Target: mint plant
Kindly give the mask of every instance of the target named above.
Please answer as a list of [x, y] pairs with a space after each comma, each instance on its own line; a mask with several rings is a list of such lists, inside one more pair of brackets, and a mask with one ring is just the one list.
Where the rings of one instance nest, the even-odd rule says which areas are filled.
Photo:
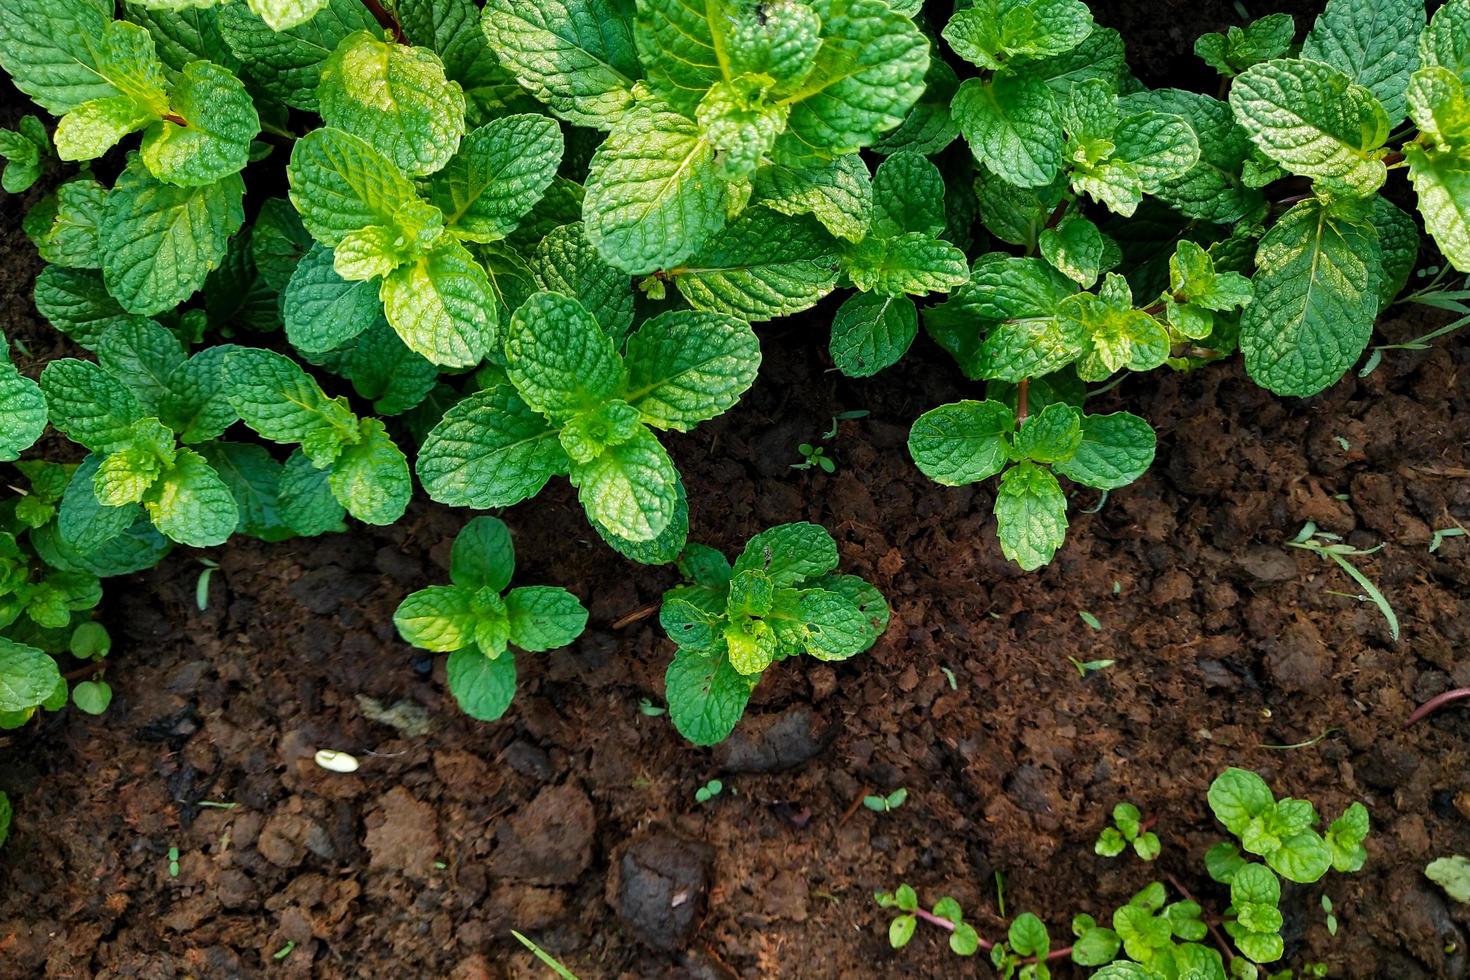
[[513, 700], [516, 682], [515, 648], [532, 654], [563, 648], [577, 638], [586, 626], [587, 612], [578, 599], [564, 588], [544, 586], [522, 586], [506, 591], [514, 573], [514, 548], [508, 527], [494, 517], [477, 517], [465, 525], [453, 542], [450, 563], [450, 585], [431, 586], [406, 596], [394, 615], [394, 623], [403, 639], [415, 646], [433, 652], [448, 653], [447, 674], [449, 689], [464, 712], [480, 721], [497, 721]]
[[1143, 861], [1153, 861], [1159, 856], [1161, 845], [1158, 836], [1148, 829], [1138, 808], [1131, 803], [1121, 802], [1112, 809], [1112, 824], [1101, 831], [1094, 847], [1095, 853], [1105, 857], [1116, 857], [1130, 846]]
[[679, 564], [689, 582], [665, 592], [659, 611], [660, 624], [678, 649], [665, 677], [669, 717], [680, 734], [698, 746], [722, 741], [735, 728], [762, 673], [773, 663], [803, 654], [825, 661], [842, 661], [870, 648], [888, 626], [889, 610], [879, 591], [857, 576], [833, 574], [839, 562], [836, 543], [825, 529], [807, 522], [775, 526], [754, 536], [733, 564], [715, 549], [693, 543], [686, 548]]

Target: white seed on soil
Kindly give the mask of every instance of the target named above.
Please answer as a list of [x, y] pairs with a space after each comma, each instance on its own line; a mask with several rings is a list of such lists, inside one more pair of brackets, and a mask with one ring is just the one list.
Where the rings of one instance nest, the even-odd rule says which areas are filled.
[[359, 762], [356, 757], [348, 753], [324, 749], [316, 752], [314, 758], [317, 765], [330, 771], [341, 773], [348, 773], [355, 772], [359, 767]]

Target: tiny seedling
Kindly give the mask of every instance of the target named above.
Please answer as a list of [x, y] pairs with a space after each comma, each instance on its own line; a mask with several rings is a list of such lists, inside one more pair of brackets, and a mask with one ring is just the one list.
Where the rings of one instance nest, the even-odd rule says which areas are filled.
[[1338, 535], [1319, 531], [1314, 522], [1307, 522], [1295, 538], [1287, 542], [1288, 546], [1310, 551], [1333, 561], [1363, 589], [1365, 594], [1352, 597], [1375, 604], [1389, 625], [1391, 637], [1397, 642], [1400, 635], [1399, 621], [1390, 603], [1373, 582], [1348, 560], [1349, 557], [1372, 555], [1383, 548], [1381, 544], [1371, 549], [1363, 550], [1344, 543]]
[[1095, 853], [1108, 858], [1119, 856], [1130, 845], [1138, 856], [1145, 861], [1153, 861], [1159, 856], [1161, 845], [1158, 836], [1149, 829], [1153, 821], [1143, 821], [1139, 809], [1131, 803], [1121, 802], [1114, 806], [1112, 813], [1112, 824], [1102, 830], [1094, 846]]
[[1089, 627], [1095, 631], [1099, 631], [1103, 628], [1100, 621], [1095, 615], [1088, 611], [1084, 610], [1079, 610], [1078, 614], [1080, 619]]
[[283, 947], [274, 953], [272, 958], [278, 961], [283, 960], [291, 954], [296, 947], [295, 940], [289, 940]]
[[1468, 533], [1464, 527], [1454, 527], [1434, 530], [1428, 548], [1429, 553], [1435, 553], [1441, 545], [1444, 539], [1464, 536]]
[[888, 812], [899, 808], [904, 804], [908, 796], [908, 792], [906, 788], [901, 787], [884, 796], [880, 795], [868, 795], [863, 798], [863, 806], [875, 812]]
[[199, 562], [203, 567], [196, 582], [195, 596], [197, 609], [202, 612], [206, 610], [208, 606], [210, 585], [213, 574], [219, 569], [218, 563], [206, 558], [199, 558]]
[[167, 854], [168, 860], [168, 870], [171, 877], [178, 877], [180, 872], [179, 857], [179, 849], [175, 846], [171, 846], [168, 850]]
[[640, 699], [638, 708], [641, 714], [648, 717], [658, 717], [663, 715], [667, 712], [664, 707], [653, 704], [650, 699], [645, 697]]
[[1329, 935], [1336, 937], [1338, 930], [1338, 921], [1333, 911], [1333, 904], [1329, 896], [1324, 893], [1321, 897], [1321, 905], [1325, 918], [1325, 922]]
[[940, 670], [945, 677], [948, 684], [951, 690], [957, 690], [957, 681], [955, 673], [952, 669], [946, 666], [941, 666]]
[[722, 781], [718, 779], [712, 779], [704, 785], [698, 788], [695, 793], [695, 798], [697, 802], [703, 804], [708, 802], [721, 793], [724, 787]]
[[826, 455], [825, 449], [819, 445], [815, 446], [809, 443], [800, 443], [797, 448], [798, 452], [803, 458], [803, 462], [796, 464], [792, 464], [791, 468], [797, 470], [805, 470], [814, 468], [819, 468], [826, 473], [830, 474], [835, 472], [836, 466], [834, 460]]
[[515, 930], [511, 930], [511, 934], [524, 946], [542, 963], [548, 967], [555, 975], [563, 980], [579, 980], [573, 972], [523, 934]]
[[1114, 665], [1117, 661], [1110, 659], [1103, 659], [1084, 662], [1069, 655], [1068, 659], [1079, 673], [1079, 677], [1084, 679], [1091, 673], [1105, 669]]

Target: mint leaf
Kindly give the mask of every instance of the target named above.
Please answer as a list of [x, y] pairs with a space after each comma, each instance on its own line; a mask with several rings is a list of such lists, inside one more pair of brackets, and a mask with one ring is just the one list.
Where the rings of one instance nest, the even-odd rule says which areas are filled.
[[54, 115], [62, 115], [87, 102], [116, 96], [118, 91], [101, 71], [95, 42], [102, 37], [111, 18], [111, 6], [91, 0], [9, 0], [0, 19], [0, 63], [17, 88]]
[[570, 468], [570, 478], [590, 519], [620, 537], [635, 541], [646, 541], [658, 536], [673, 519], [676, 502], [677, 471], [667, 453], [652, 432], [640, 425], [627, 440], [609, 447], [597, 457], [585, 463], [573, 462]]
[[509, 529], [502, 520], [492, 517], [476, 517], [463, 527], [452, 543], [450, 562], [450, 577], [455, 586], [473, 589], [488, 587], [500, 594], [509, 583], [515, 566], [514, 548]]
[[526, 114], [499, 118], [469, 133], [443, 171], [437, 174], [430, 187], [430, 199], [443, 213], [449, 230], [461, 238], [479, 242], [497, 241], [510, 234], [541, 198], [554, 177], [563, 153], [563, 136], [555, 121], [545, 116]]
[[1153, 462], [1157, 438], [1146, 421], [1130, 413], [1119, 412], [1107, 415], [1083, 415], [1081, 421], [1082, 439], [1072, 456], [1053, 465], [1053, 471], [1076, 482], [1103, 490], [1117, 489], [1136, 481]]
[[800, 591], [797, 606], [798, 623], [796, 630], [800, 636], [802, 649], [809, 655], [821, 660], [838, 661], [847, 659], [869, 648], [876, 638], [865, 614], [853, 601], [838, 593], [818, 588]]
[[1061, 128], [1059, 107], [1050, 88], [1044, 82], [1001, 76], [989, 81], [970, 78], [960, 85], [952, 104], [953, 117], [978, 162], [1006, 181], [1019, 187], [1042, 187], [1050, 184], [1062, 169], [1064, 140]]
[[224, 257], [229, 239], [243, 224], [243, 180], [234, 173], [206, 187], [179, 187], [157, 181], [134, 159], [119, 177], [107, 199], [100, 226], [100, 245], [103, 257], [103, 276], [108, 290], [128, 312], [148, 315], [170, 309], [189, 298]]
[[611, 0], [487, 0], [481, 25], [501, 64], [510, 70], [521, 84], [558, 115], [576, 125], [607, 130], [633, 106], [632, 85], [642, 75], [627, 8]]
[[467, 506], [481, 509], [508, 506], [535, 495], [552, 476], [567, 472], [568, 460], [557, 439], [557, 430], [523, 402], [510, 385], [500, 385], [475, 393], [450, 409], [424, 442], [417, 459], [417, 471], [427, 493], [436, 501], [454, 506]]
[[1352, 80], [1370, 90], [1384, 106], [1392, 126], [1403, 120], [1406, 109], [1404, 95], [1410, 75], [1418, 64], [1418, 40], [1425, 27], [1424, 8], [1421, 0], [1331, 0], [1320, 15], [1303, 43], [1301, 57], [1329, 64], [1344, 71]]
[[584, 214], [586, 236], [608, 262], [635, 276], [684, 262], [724, 225], [727, 190], [715, 169], [714, 148], [702, 138], [695, 123], [665, 108], [641, 105], [628, 112], [593, 157], [587, 181]]
[[70, 269], [48, 264], [37, 277], [33, 297], [38, 311], [54, 327], [85, 348], [94, 348], [103, 332], [113, 324], [137, 319], [123, 310], [107, 291], [100, 272], [87, 269]]
[[1465, 0], [1449, 0], [1437, 10], [1420, 37], [1419, 46], [1420, 62], [1427, 67], [1443, 67], [1455, 73], [1465, 84], [1470, 85], [1470, 3]]
[[938, 407], [923, 414], [915, 421], [908, 438], [909, 453], [920, 470], [935, 482], [949, 486], [961, 486], [991, 477], [1003, 469], [1009, 458], [1009, 441], [1015, 428], [1015, 419], [1010, 409], [1000, 402], [967, 400]]
[[922, 232], [910, 232], [891, 238], [870, 237], [847, 251], [845, 269], [858, 289], [890, 296], [907, 295], [923, 296], [930, 292], [945, 292], [966, 282], [969, 276], [964, 253], [953, 245]]
[[528, 258], [527, 263], [541, 289], [575, 297], [611, 338], [620, 339], [631, 329], [634, 318], [634, 299], [630, 278], [620, 270], [609, 264], [586, 239], [581, 221], [553, 228], [537, 245]]
[[1367, 196], [1381, 186], [1387, 174], [1380, 152], [1391, 128], [1388, 113], [1370, 90], [1354, 82], [1344, 71], [1321, 62], [1293, 59], [1280, 59], [1256, 65], [1238, 77], [1232, 86], [1229, 100], [1237, 119], [1263, 153], [1290, 172], [1330, 183], [1358, 196]]
[[433, 363], [447, 367], [470, 367], [478, 364], [500, 339], [490, 284], [485, 272], [465, 247], [449, 239], [392, 272], [382, 281], [380, 295], [387, 320], [408, 348]]
[[[99, 226], [104, 213], [109, 192], [94, 180], [82, 176], [58, 186], [54, 200], [54, 211], [49, 208], [45, 200], [26, 215], [25, 228], [45, 261], [72, 268], [102, 268]], [[33, 228], [32, 222], [45, 218], [50, 209], [50, 219], [41, 227]]]
[[453, 156], [466, 130], [464, 93], [458, 84], [446, 78], [442, 61], [426, 49], [381, 40], [365, 31], [346, 36], [322, 66], [317, 94], [320, 113], [326, 125], [361, 138], [410, 176], [423, 176], [440, 170]]
[[361, 421], [357, 440], [345, 446], [332, 465], [328, 478], [328, 485], [337, 499], [354, 518], [373, 525], [388, 525], [398, 520], [406, 510], [413, 489], [406, 458], [389, 437], [381, 420], [368, 418]]
[[513, 654], [507, 650], [492, 659], [475, 647], [468, 647], [451, 652], [446, 665], [448, 687], [460, 707], [469, 717], [488, 722], [498, 720], [508, 709], [513, 699], [516, 681], [516, 671]]
[[[7, 357], [0, 356], [0, 461], [12, 461], [39, 439], [45, 430], [48, 419], [48, 406], [41, 389], [36, 383], [21, 375]], [[0, 354], [4, 353], [7, 344], [0, 338]]]
[[271, 351], [252, 348], [238, 348], [227, 354], [222, 370], [227, 381], [229, 401], [244, 423], [264, 438], [279, 443], [303, 443], [309, 456], [317, 463], [309, 440], [327, 438], [329, 447], [325, 461], [330, 461], [343, 442], [356, 438], [356, 420], [345, 404], [345, 399], [329, 400], [314, 381], [292, 359]]
[[239, 518], [234, 532], [269, 541], [285, 540], [293, 533], [281, 517], [280, 484], [283, 468], [262, 446], [221, 442], [212, 442], [199, 447], [199, 452], [219, 476], [233, 497]]
[[724, 654], [711, 656], [680, 649], [667, 669], [665, 677], [665, 693], [670, 719], [681, 735], [696, 745], [714, 745], [728, 736], [742, 717], [753, 687], [754, 679], [738, 673]]
[[250, 10], [262, 19], [274, 31], [284, 31], [310, 21], [326, 4], [326, 0], [246, 0]]
[[894, 297], [871, 293], [855, 293], [846, 299], [834, 315], [829, 351], [837, 368], [849, 377], [868, 377], [897, 362], [909, 348], [917, 333], [917, 310], [913, 301], [904, 296]]
[[835, 541], [826, 529], [816, 524], [801, 522], [780, 525], [759, 533], [751, 539], [733, 565], [734, 574], [750, 571], [758, 571], [768, 576], [775, 587], [784, 588], [798, 585], [806, 580], [824, 575], [836, 568], [839, 560]]
[[[872, 207], [872, 186], [866, 165], [859, 154], [848, 153], [831, 160], [795, 167], [772, 164], [760, 168], [753, 177], [754, 197], [759, 204], [785, 215], [812, 214], [832, 235], [856, 242], [866, 236]], [[948, 119], [947, 108], [943, 116]]]
[[1081, 413], [1071, 406], [1060, 402], [1054, 402], [1026, 419], [1019, 427], [1014, 440], [1014, 456], [1042, 463], [1055, 464], [1071, 459], [1082, 440]]
[[1408, 144], [1404, 151], [1409, 164], [1410, 176], [1419, 198], [1419, 209], [1427, 230], [1450, 263], [1459, 270], [1470, 269], [1470, 166], [1462, 156], [1425, 150], [1414, 144]]
[[540, 586], [513, 588], [504, 598], [509, 624], [510, 642], [520, 649], [530, 652], [540, 652], [558, 649], [567, 646], [585, 630], [588, 612], [573, 594], [562, 588]]
[[1030, 462], [1022, 462], [1005, 471], [1002, 475], [994, 506], [999, 538], [1004, 556], [1016, 562], [1023, 570], [1030, 571], [1049, 563], [1064, 540], [1067, 526], [1066, 500], [1055, 478], [1047, 469]]
[[595, 408], [621, 391], [628, 376], [610, 338], [603, 332], [595, 319], [575, 299], [552, 292], [539, 292], [530, 297], [513, 315], [506, 338], [507, 375], [527, 405], [558, 424], [585, 410]]
[[227, 3], [219, 8], [219, 29], [230, 50], [243, 66], [242, 71], [255, 88], [271, 99], [310, 112], [318, 111], [317, 88], [323, 63], [345, 38], [357, 31], [367, 31], [381, 37], [381, 30], [366, 7], [358, 0], [327, 0], [327, 4], [308, 20], [290, 27], [275, 27], [265, 22], [253, 8], [241, 3]]
[[382, 306], [377, 285], [368, 280], [346, 281], [335, 271], [333, 250], [315, 243], [299, 262], [282, 292], [281, 307], [287, 338], [297, 350], [307, 354], [324, 352], [338, 348], [358, 336], [382, 316]]
[[1286, 56], [1290, 49], [1295, 36], [1295, 24], [1291, 14], [1275, 13], [1260, 18], [1243, 27], [1231, 26], [1226, 34], [1210, 33], [1197, 38], [1194, 49], [1195, 54], [1226, 78], [1230, 78], [1257, 64]]
[[754, 381], [761, 362], [759, 340], [746, 322], [728, 316], [690, 311], [668, 311], [644, 323], [627, 341], [627, 378], [625, 399], [637, 409], [645, 422], [657, 428], [688, 432], [697, 424], [722, 414], [734, 405]]
[[208, 547], [223, 543], [235, 531], [239, 517], [233, 495], [218, 474], [203, 457], [189, 449], [179, 449], [173, 464], [162, 472], [142, 500], [150, 518], [159, 531], [172, 540], [193, 547]]
[[1279, 394], [1306, 396], [1321, 391], [1342, 376], [1366, 348], [1378, 308], [1379, 244], [1373, 227], [1311, 199], [1290, 209], [1260, 242], [1254, 279], [1255, 297], [1242, 316], [1239, 341], [1249, 375], [1260, 384]]
[[984, 69], [998, 70], [1006, 68], [1015, 56], [1045, 57], [1066, 52], [1081, 43], [1093, 30], [1093, 18], [1087, 6], [1079, 0], [982, 0], [973, 6], [956, 12], [944, 29], [942, 36], [962, 58]]
[[1087, 219], [1076, 215], [1067, 215], [1053, 228], [1044, 228], [1037, 239], [1041, 253], [1052, 266], [1085, 289], [1094, 284], [1100, 272], [1104, 251], [1103, 237], [1097, 226]]
[[41, 374], [40, 387], [50, 408], [52, 424], [67, 438], [97, 453], [110, 453], [126, 447], [131, 442], [131, 426], [144, 417], [142, 407], [131, 390], [97, 364], [69, 358], [50, 361]]
[[669, 270], [680, 293], [697, 309], [733, 315], [754, 323], [810, 308], [835, 287], [839, 278], [836, 245], [817, 223], [800, 217], [788, 218], [763, 208], [751, 208], [705, 244], [684, 266]]
[[260, 130], [259, 116], [244, 86], [232, 72], [206, 61], [188, 63], [172, 88], [170, 114], [183, 121], [183, 125], [167, 117], [155, 123], [145, 132], [140, 155], [150, 171], [163, 181], [184, 186], [206, 186], [241, 170], [248, 162], [250, 143]]
[[281, 473], [278, 490], [281, 520], [295, 533], [307, 537], [343, 530], [344, 509], [334, 496], [328, 484], [329, 471], [315, 467], [299, 447], [287, 458]]
[[351, 233], [372, 226], [395, 227], [399, 213], [405, 206], [419, 203], [413, 185], [392, 162], [363, 140], [342, 130], [326, 128], [314, 130], [295, 142], [287, 172], [290, 183], [290, 197], [308, 231], [319, 242], [334, 247]]
[[0, 636], [0, 712], [24, 712], [42, 704], [62, 682], [61, 674], [53, 657], [36, 648]]

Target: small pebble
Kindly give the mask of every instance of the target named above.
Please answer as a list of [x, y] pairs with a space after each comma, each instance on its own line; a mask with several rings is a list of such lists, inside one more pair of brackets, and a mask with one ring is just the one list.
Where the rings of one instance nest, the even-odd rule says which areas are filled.
[[322, 749], [315, 752], [314, 759], [317, 765], [330, 771], [341, 773], [353, 773], [359, 768], [359, 761], [353, 756], [347, 753], [333, 750]]

